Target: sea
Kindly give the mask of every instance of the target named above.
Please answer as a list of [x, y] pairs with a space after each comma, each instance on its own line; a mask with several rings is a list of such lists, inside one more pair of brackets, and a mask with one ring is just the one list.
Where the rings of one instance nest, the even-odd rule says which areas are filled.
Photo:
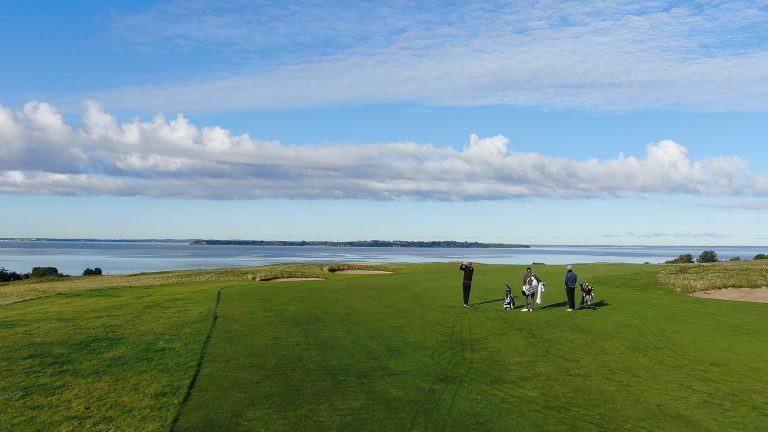
[[352, 247], [296, 246], [191, 245], [189, 240], [106, 241], [82, 240], [23, 240], [7, 239], [0, 241], [0, 268], [21, 273], [30, 272], [33, 267], [55, 267], [63, 274], [79, 275], [87, 268], [101, 268], [104, 273], [114, 275], [175, 270], [247, 267], [283, 263], [324, 263], [341, 262], [412, 263], [469, 261], [492, 264], [554, 264], [558, 265], [601, 262], [610, 263], [662, 263], [683, 254], [690, 254], [696, 257], [704, 250], [714, 250], [721, 261], [733, 258], [751, 259], [759, 253], [768, 254], [768, 246], [626, 246], [604, 245], [532, 245], [527, 248], [374, 248]]

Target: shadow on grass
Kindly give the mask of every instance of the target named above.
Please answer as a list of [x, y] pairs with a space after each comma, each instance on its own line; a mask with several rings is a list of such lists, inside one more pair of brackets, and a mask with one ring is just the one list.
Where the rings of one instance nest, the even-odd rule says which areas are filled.
[[[604, 300], [601, 300], [593, 303], [594, 309], [597, 309], [611, 305]], [[592, 309], [588, 307], [585, 308], [581, 307], [578, 309]]]
[[567, 307], [567, 301], [562, 301], [562, 302], [550, 304], [548, 305], [539, 307], [538, 309], [543, 310], [555, 308], [558, 308]]
[[470, 306], [477, 306], [492, 303], [504, 302], [504, 298], [500, 298], [500, 299], [489, 300], [481, 302], [473, 303], [470, 304]]
[[[540, 310], [563, 308], [567, 307], [567, 301], [563, 301], [561, 302], [555, 303], [544, 306], [535, 307], [535, 309]], [[469, 305], [474, 307], [494, 303], [503, 303], [504, 298], [500, 298], [498, 299], [488, 300], [480, 302], [472, 303]], [[595, 309], [605, 307], [611, 305], [604, 300], [599, 301], [594, 303]], [[520, 303], [515, 296], [516, 309], [520, 307], [524, 307], [524, 303]], [[587, 308], [577, 307], [577, 310], [589, 309], [591, 308]]]

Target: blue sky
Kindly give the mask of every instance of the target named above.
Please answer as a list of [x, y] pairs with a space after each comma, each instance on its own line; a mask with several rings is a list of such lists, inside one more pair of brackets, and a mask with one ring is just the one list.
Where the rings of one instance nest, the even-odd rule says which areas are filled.
[[0, 237], [203, 238], [341, 240], [354, 239], [457, 240], [547, 244], [768, 245], [768, 194], [768, 7], [759, 2], [566, 2], [376, 2], [106, 1], [102, 2], [3, 2], [0, 20]]

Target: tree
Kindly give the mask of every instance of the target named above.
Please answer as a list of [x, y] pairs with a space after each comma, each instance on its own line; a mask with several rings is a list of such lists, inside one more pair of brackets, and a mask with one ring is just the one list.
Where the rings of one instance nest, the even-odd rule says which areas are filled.
[[741, 257], [740, 256], [737, 256], [730, 258], [729, 262], [730, 261], [741, 261]]
[[22, 275], [18, 273], [13, 271], [9, 271], [2, 267], [0, 267], [0, 282], [8, 282], [13, 281], [20, 280], [24, 279], [24, 275]]
[[717, 255], [714, 250], [704, 250], [699, 256], [697, 260], [697, 262], [702, 263], [708, 263], [717, 262], [718, 260]]
[[64, 275], [60, 273], [56, 267], [33, 267], [31, 274], [31, 278], [59, 277], [63, 277]]
[[757, 260], [768, 259], [768, 255], [767, 255], [760, 253], [754, 257], [754, 260]]
[[95, 269], [87, 268], [85, 269], [82, 274], [84, 276], [98, 276], [102, 275], [102, 269], [98, 267], [94, 268]]
[[665, 262], [665, 264], [683, 264], [694, 263], [692, 254], [683, 254], [674, 259]]

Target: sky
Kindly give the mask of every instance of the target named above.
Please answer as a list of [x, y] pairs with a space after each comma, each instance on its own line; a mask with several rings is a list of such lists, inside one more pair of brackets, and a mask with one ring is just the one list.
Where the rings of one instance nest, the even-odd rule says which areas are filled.
[[405, 1], [186, 1], [0, 2], [0, 238], [37, 237], [125, 239], [446, 240], [537, 244], [694, 245], [768, 245], [768, 56], [768, 3], [749, 1], [519, 1], [515, 2]]

